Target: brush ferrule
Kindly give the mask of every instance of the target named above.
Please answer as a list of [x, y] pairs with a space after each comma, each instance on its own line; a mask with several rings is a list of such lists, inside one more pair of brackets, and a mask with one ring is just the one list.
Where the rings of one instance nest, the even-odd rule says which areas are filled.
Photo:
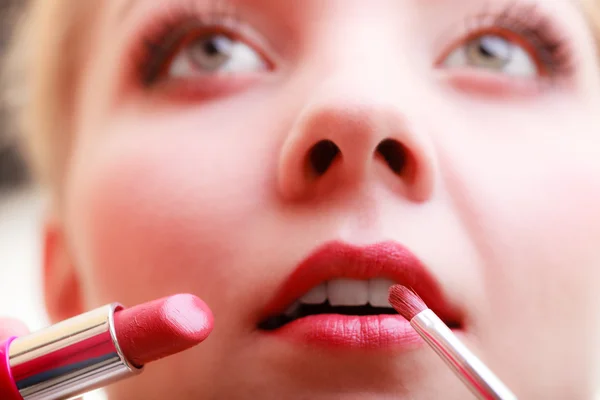
[[516, 400], [517, 398], [483, 362], [478, 359], [455, 335], [437, 315], [432, 310], [428, 309], [416, 315], [411, 321], [411, 325], [433, 349], [455, 372], [479, 399], [494, 400]]

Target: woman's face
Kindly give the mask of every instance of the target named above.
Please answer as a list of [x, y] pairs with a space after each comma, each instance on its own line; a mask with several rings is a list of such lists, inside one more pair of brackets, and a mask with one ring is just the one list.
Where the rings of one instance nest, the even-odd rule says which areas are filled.
[[[461, 338], [522, 398], [586, 398], [593, 383], [599, 302], [600, 181], [599, 84], [593, 39], [578, 3], [568, 0], [479, 1], [313, 0], [300, 1], [114, 0], [101, 3], [88, 25], [92, 40], [84, 50], [74, 116], [77, 133], [66, 179], [63, 227], [86, 309], [117, 300], [129, 306], [173, 293], [190, 292], [203, 298], [215, 313], [215, 330], [203, 345], [150, 366], [142, 376], [110, 389], [115, 399], [261, 398], [265, 399], [426, 398], [465, 399], [469, 394], [435, 354], [419, 342], [399, 317], [390, 316], [385, 300], [389, 280], [412, 285], [456, 328]], [[300, 309], [305, 318], [271, 319], [308, 292]]]

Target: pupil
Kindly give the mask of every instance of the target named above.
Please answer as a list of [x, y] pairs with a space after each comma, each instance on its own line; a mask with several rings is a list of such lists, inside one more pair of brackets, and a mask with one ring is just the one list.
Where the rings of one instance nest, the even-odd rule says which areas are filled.
[[206, 55], [211, 56], [227, 55], [232, 43], [228, 37], [221, 35], [217, 36], [212, 36], [203, 40], [201, 47]]
[[231, 56], [234, 44], [231, 39], [224, 35], [212, 35], [207, 37], [201, 38], [192, 44], [188, 49], [188, 55], [192, 64], [202, 70], [209, 71], [215, 71], [223, 67], [228, 61]]
[[212, 38], [204, 42], [204, 49], [207, 54], [212, 56], [217, 55], [220, 53], [219, 47], [215, 39], [213, 38]]
[[480, 41], [479, 47], [479, 51], [484, 58], [490, 58], [494, 57], [494, 56], [493, 52], [486, 47], [485, 43], [481, 42]]
[[485, 36], [480, 38], [478, 42], [478, 51], [481, 57], [488, 60], [496, 59], [502, 62], [505, 62], [509, 60], [511, 55], [511, 47], [509, 43], [503, 38], [497, 36], [493, 36]]

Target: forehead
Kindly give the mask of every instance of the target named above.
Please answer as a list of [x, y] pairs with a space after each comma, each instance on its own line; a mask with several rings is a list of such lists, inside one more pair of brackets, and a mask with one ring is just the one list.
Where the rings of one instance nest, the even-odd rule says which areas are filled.
[[[227, 11], [233, 9], [236, 14], [246, 17], [248, 15], [260, 15], [259, 20], [263, 23], [269, 20], [279, 20], [291, 26], [313, 21], [329, 21], [333, 19], [339, 20], [347, 15], [351, 15], [358, 20], [364, 15], [365, 19], [402, 17], [414, 19], [410, 13], [418, 13], [422, 16], [417, 20], [424, 22], [431, 17], [438, 20], [458, 16], [462, 13], [480, 13], [484, 11], [500, 11], [505, 6], [523, 5], [527, 6], [531, 5], [548, 11], [555, 15], [555, 19], [569, 23], [574, 26], [585, 26], [587, 21], [596, 25], [600, 0], [313, 0], [291, 1], [256, 0], [165, 0], [161, 1], [149, 0], [112, 0], [95, 2], [91, 0], [77, 3], [95, 5], [103, 8], [102, 12], [94, 13], [97, 23], [99, 18], [110, 25], [130, 25], [140, 21], [143, 15], [162, 9], [168, 13], [172, 8], [191, 7], [203, 11], [222, 10]], [[439, 26], [438, 22], [433, 21], [431, 27]]]
[[[427, 7], [449, 3], [454, 6], [479, 4], [483, 7], [496, 4], [509, 4], [519, 2], [543, 5], [556, 4], [560, 7], [564, 6], [568, 7], [581, 9], [586, 12], [594, 9], [599, 5], [600, 0], [506, 0], [406, 0], [305, 0], [291, 4], [287, 1], [255, 0], [187, 0], [187, 4], [195, 4], [216, 7], [223, 6], [229, 4], [242, 7], [263, 8], [281, 8], [286, 10], [302, 8], [310, 8], [317, 7], [321, 9], [329, 5], [336, 5], [350, 7], [363, 7], [368, 8], [377, 5], [386, 4], [396, 7], [417, 7], [422, 6]], [[105, 3], [116, 9], [116, 14], [125, 15], [131, 11], [141, 7], [141, 8], [152, 5], [153, 0], [114, 0]], [[177, 3], [177, 0], [160, 2], [167, 7], [169, 3]]]

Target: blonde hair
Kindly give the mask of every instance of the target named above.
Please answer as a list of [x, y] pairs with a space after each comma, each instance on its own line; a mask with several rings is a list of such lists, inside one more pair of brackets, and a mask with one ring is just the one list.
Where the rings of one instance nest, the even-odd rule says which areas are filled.
[[[103, 2], [55, 0], [31, 0], [23, 14], [10, 49], [4, 77], [7, 107], [14, 120], [14, 129], [23, 138], [24, 152], [36, 177], [51, 189], [53, 196], [60, 195], [59, 191], [68, 161], [73, 134], [73, 116], [75, 112], [79, 74], [77, 61], [82, 59], [86, 46], [82, 46], [92, 33], [88, 27], [95, 10], [92, 4], [99, 4]], [[595, 32], [595, 36], [600, 39], [600, 10], [597, 0], [583, 0], [584, 12]]]
[[12, 124], [8, 127], [8, 131], [19, 135], [24, 154], [36, 178], [55, 192], [61, 185], [64, 169], [67, 163], [73, 130], [72, 126], [74, 113], [76, 90], [80, 74], [77, 70], [77, 60], [81, 60], [82, 45], [91, 33], [83, 28], [92, 15], [92, 8], [89, 1], [32, 0], [20, 15], [8, 53], [2, 76], [3, 102], [12, 118]]

